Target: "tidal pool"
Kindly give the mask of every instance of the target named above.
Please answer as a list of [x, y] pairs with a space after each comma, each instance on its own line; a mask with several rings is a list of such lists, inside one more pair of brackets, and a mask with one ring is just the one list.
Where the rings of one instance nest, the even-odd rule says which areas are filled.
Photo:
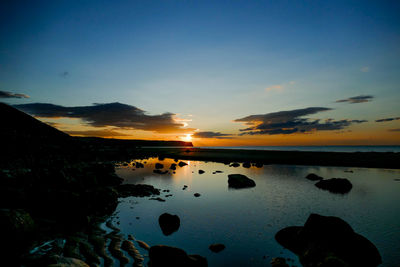
[[[289, 258], [288, 264], [300, 266], [296, 255], [285, 249], [275, 241], [274, 237], [277, 231], [288, 226], [303, 225], [310, 214], [315, 213], [328, 216], [337, 216], [348, 222], [356, 232], [364, 236], [374, 243], [381, 254], [383, 262], [382, 266], [397, 266], [400, 262], [400, 196], [400, 171], [383, 169], [277, 165], [265, 165], [261, 168], [230, 167], [221, 163], [194, 161], [184, 161], [189, 165], [182, 167], [177, 166], [176, 172], [162, 175], [153, 173], [157, 162], [162, 163], [166, 171], [174, 161], [170, 159], [160, 160], [156, 158], [141, 160], [145, 167], [136, 169], [130, 165], [117, 167], [116, 174], [125, 179], [123, 183], [144, 183], [169, 192], [162, 192], [161, 197], [167, 201], [161, 202], [144, 198], [130, 197], [121, 199], [113, 218], [124, 235], [132, 234], [137, 240], [143, 240], [150, 245], [162, 244], [181, 248], [190, 254], [198, 254], [206, 257], [210, 266], [269, 266], [272, 257]], [[303, 178], [310, 173], [315, 173], [325, 178], [341, 177], [349, 179], [353, 185], [353, 189], [346, 195], [333, 194], [315, 187], [313, 182]], [[158, 224], [158, 217], [165, 212], [178, 215], [181, 223], [179, 230], [171, 235], [164, 236]], [[236, 190], [228, 188], [228, 174], [245, 174], [256, 182], [256, 187]], [[223, 243], [227, 248], [219, 253], [212, 253], [208, 247], [214, 243]], [[205, 171], [204, 175], [197, 173], [200, 169]], [[193, 193], [200, 193], [201, 197], [195, 197]], [[146, 255], [147, 251], [140, 249], [142, 254]], [[183, 185], [187, 185], [187, 189], [183, 190]], [[217, 170], [223, 172], [213, 174]]]

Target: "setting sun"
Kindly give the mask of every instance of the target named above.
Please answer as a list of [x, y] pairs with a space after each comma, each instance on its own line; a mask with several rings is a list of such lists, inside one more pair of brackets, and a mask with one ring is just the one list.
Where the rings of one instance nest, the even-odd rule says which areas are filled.
[[181, 139], [184, 141], [188, 142], [192, 141], [192, 134], [185, 134], [185, 136]]

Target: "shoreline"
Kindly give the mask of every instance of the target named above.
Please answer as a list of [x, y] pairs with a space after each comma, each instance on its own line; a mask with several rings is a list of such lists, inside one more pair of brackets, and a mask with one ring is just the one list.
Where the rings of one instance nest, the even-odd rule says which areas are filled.
[[400, 169], [400, 153], [396, 152], [325, 152], [303, 151], [282, 151], [278, 150], [274, 151], [259, 150], [221, 149], [187, 148], [148, 148], [139, 148], [137, 152], [146, 156], [156, 155], [160, 157], [176, 158], [186, 160], [191, 160], [210, 161], [226, 163], [235, 162], [242, 162], [261, 163], [266, 165], [271, 164], [299, 165], [322, 166], [351, 167], [379, 168], [394, 169]]

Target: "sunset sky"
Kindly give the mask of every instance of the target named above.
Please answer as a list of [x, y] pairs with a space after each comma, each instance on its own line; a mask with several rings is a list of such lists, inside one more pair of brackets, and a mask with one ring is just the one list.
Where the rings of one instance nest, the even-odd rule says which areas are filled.
[[400, 145], [400, 1], [163, 1], [1, 1], [0, 9], [0, 101], [10, 104], [72, 135], [108, 137], [130, 139], [191, 140], [197, 146], [306, 145]]

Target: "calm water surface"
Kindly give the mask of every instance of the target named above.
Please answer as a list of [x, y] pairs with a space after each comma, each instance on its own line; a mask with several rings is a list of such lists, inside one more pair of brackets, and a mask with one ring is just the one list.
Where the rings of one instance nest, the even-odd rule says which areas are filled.
[[[235, 168], [219, 163], [192, 161], [186, 161], [189, 165], [177, 169], [175, 174], [158, 175], [152, 172], [156, 162], [163, 163], [168, 169], [173, 159], [148, 159], [140, 162], [145, 163], [145, 168], [133, 170], [130, 166], [117, 168], [117, 174], [125, 179], [125, 183], [143, 183], [150, 184], [160, 189], [167, 189], [171, 192], [160, 194], [167, 202], [161, 202], [144, 198], [129, 197], [121, 200], [113, 220], [120, 223], [119, 227], [124, 235], [132, 234], [136, 239], [145, 241], [150, 245], [162, 244], [179, 247], [191, 254], [199, 254], [206, 257], [210, 266], [269, 266], [270, 258], [279, 256], [292, 259], [290, 263], [300, 266], [296, 256], [279, 245], [274, 238], [275, 233], [286, 226], [303, 225], [310, 213], [340, 217], [349, 223], [357, 233], [362, 234], [376, 245], [383, 258], [383, 266], [399, 266], [400, 259], [400, 185], [400, 170], [352, 168], [353, 173], [345, 172], [349, 168], [281, 165], [266, 165], [262, 168], [252, 167], [248, 169], [241, 167]], [[349, 178], [353, 185], [352, 191], [346, 195], [336, 195], [316, 188], [312, 182], [304, 178], [311, 171], [326, 178], [339, 177]], [[178, 215], [181, 221], [180, 229], [169, 236], [164, 236], [158, 224], [158, 217], [165, 212]], [[235, 190], [228, 188], [227, 175], [236, 173], [243, 174], [256, 181], [256, 188]], [[207, 247], [213, 243], [224, 243], [227, 249], [217, 254], [211, 252]], [[195, 198], [193, 193], [200, 193], [201, 197]], [[198, 174], [199, 169], [205, 170], [204, 174]], [[220, 169], [223, 173], [211, 174]], [[142, 254], [147, 255], [146, 251], [140, 249]], [[166, 194], [174, 194], [170, 197], [165, 197]], [[189, 187], [182, 191], [184, 185]]]

